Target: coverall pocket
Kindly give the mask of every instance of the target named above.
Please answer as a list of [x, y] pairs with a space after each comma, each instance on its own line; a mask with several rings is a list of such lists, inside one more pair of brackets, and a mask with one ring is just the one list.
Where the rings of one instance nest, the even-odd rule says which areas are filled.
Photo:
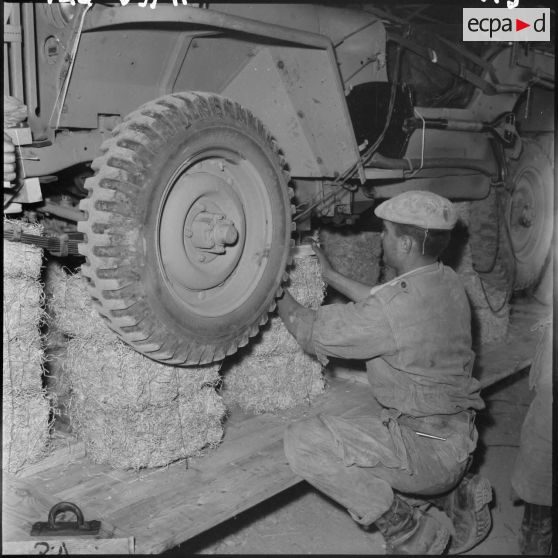
[[322, 421], [330, 431], [336, 443], [340, 457], [346, 466], [373, 467], [380, 465], [389, 468], [406, 470], [408, 466], [408, 459], [406, 450], [402, 440], [394, 440], [392, 431], [379, 418], [367, 416], [346, 418], [337, 416], [319, 415]]

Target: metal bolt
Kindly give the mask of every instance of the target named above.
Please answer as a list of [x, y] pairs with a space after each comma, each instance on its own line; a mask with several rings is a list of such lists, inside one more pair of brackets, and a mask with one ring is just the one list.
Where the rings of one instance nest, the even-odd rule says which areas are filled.
[[535, 215], [533, 208], [529, 205], [526, 205], [523, 209], [522, 214], [519, 220], [521, 225], [525, 227], [530, 227], [532, 226]]

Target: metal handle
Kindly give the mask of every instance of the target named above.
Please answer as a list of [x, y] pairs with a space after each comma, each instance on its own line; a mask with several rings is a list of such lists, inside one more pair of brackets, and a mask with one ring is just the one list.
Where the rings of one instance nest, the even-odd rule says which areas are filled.
[[84, 523], [84, 517], [82, 512], [78, 506], [70, 502], [59, 502], [52, 507], [49, 513], [48, 520], [49, 527], [52, 529], [56, 529], [56, 516], [63, 512], [73, 512], [76, 517], [76, 523], [78, 528], [83, 527]]

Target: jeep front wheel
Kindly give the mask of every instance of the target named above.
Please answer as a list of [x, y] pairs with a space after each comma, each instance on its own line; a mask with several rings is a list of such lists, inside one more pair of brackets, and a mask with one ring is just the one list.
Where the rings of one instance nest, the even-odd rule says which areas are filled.
[[280, 288], [288, 261], [291, 243], [291, 213], [289, 181], [284, 162], [274, 141], [259, 120], [238, 104], [217, 95], [193, 92], [168, 95], [148, 103], [126, 117], [101, 146], [101, 156], [92, 163], [96, 175], [86, 181], [89, 196], [79, 205], [89, 217], [77, 227], [87, 236], [79, 251], [87, 258], [81, 272], [88, 278], [90, 294], [111, 329], [136, 350], [157, 361], [178, 365], [202, 364], [219, 360], [246, 344], [265, 322]]

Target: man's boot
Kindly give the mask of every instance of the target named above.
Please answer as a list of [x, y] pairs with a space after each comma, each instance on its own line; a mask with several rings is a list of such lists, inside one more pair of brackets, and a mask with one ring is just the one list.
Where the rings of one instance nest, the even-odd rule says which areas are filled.
[[433, 555], [442, 554], [449, 541], [449, 531], [431, 516], [425, 514], [417, 509], [412, 508], [409, 504], [394, 494], [394, 500], [389, 510], [378, 519], [375, 524], [384, 537], [386, 544], [386, 554], [393, 554], [422, 555], [424, 554]]
[[452, 536], [448, 550], [448, 554], [460, 554], [472, 548], [486, 538], [490, 530], [492, 523], [491, 515], [488, 506], [492, 499], [492, 489], [489, 481], [479, 475], [466, 474], [457, 487], [445, 496], [431, 501], [432, 503], [444, 511], [452, 521], [455, 531]]
[[526, 555], [547, 555], [551, 553], [552, 533], [552, 507], [526, 503], [521, 527], [518, 539], [521, 554]]

